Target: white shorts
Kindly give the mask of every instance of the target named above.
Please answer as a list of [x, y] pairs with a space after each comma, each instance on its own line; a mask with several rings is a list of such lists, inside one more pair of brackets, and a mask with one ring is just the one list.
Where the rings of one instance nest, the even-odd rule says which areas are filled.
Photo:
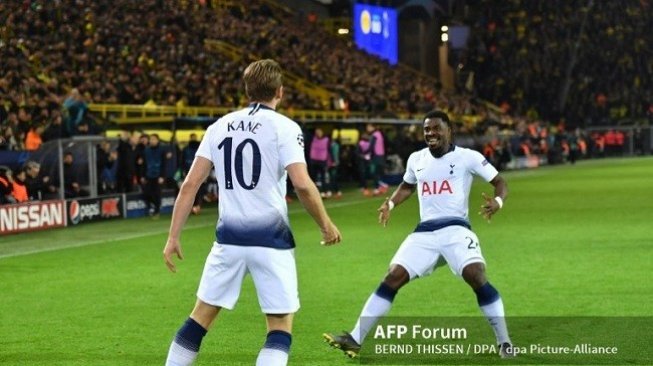
[[293, 249], [277, 249], [264, 247], [229, 245], [225, 245], [215, 242], [207, 258], [197, 293], [199, 299], [208, 304], [228, 309], [233, 309], [239, 297], [244, 277], [250, 272], [253, 279], [262, 312], [266, 314], [287, 314], [296, 312], [300, 306], [299, 301], [296, 269]]
[[411, 279], [427, 276], [445, 259], [453, 273], [461, 277], [463, 268], [471, 263], [485, 263], [477, 236], [470, 230], [462, 226], [449, 226], [432, 232], [414, 232], [406, 238], [392, 259], [391, 264], [399, 264], [407, 270]]

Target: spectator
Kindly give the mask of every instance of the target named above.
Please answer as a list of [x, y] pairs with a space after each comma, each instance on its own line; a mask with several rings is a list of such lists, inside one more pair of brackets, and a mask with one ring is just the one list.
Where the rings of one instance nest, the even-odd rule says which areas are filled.
[[615, 145], [616, 155], [621, 156], [623, 156], [625, 144], [625, 135], [623, 131], [618, 129], [615, 133]]
[[118, 165], [116, 176], [117, 191], [123, 193], [129, 193], [133, 191], [137, 178], [137, 172], [138, 136], [123, 130], [121, 136], [117, 150], [118, 150], [117, 167]]
[[136, 175], [140, 183], [145, 175], [145, 151], [149, 144], [149, 135], [144, 133], [139, 136], [137, 145], [136, 150]]
[[30, 200], [41, 200], [47, 198], [56, 192], [57, 188], [50, 183], [50, 176], [40, 176], [40, 164], [31, 160], [26, 162], [23, 168], [26, 174], [26, 183], [28, 195]]
[[341, 147], [340, 138], [338, 137], [331, 140], [329, 151], [328, 167], [329, 181], [329, 187], [327, 191], [327, 197], [331, 197], [333, 193], [337, 199], [342, 198], [342, 192], [340, 188], [339, 181], [339, 171], [341, 163]]
[[63, 126], [63, 118], [59, 110], [54, 110], [50, 117], [50, 122], [47, 126], [41, 137], [45, 141], [51, 141], [69, 136], [65, 132]]
[[26, 136], [25, 145], [25, 149], [29, 151], [34, 151], [39, 149], [43, 141], [41, 137], [46, 128], [42, 125], [38, 125], [30, 129]]
[[116, 193], [117, 177], [117, 152], [111, 149], [111, 144], [108, 140], [104, 140], [96, 147], [96, 157], [97, 189], [99, 195], [111, 193]]
[[311, 176], [319, 189], [322, 197], [326, 197], [327, 184], [328, 180], [327, 175], [327, 163], [329, 156], [329, 137], [325, 135], [322, 129], [318, 127], [316, 128], [312, 141], [311, 139], [309, 158], [310, 156], [310, 166]]
[[[80, 125], [84, 122], [88, 107], [78, 89], [74, 87], [71, 91], [69, 95], [65, 100], [63, 104], [64, 109], [66, 112], [64, 127], [67, 135], [77, 135], [80, 131]], [[84, 127], [82, 127], [81, 131], [83, 135], [84, 130], [89, 131]]]
[[141, 182], [146, 201], [148, 205], [148, 212], [152, 218], [158, 218], [161, 204], [161, 187], [164, 183], [166, 174], [165, 167], [166, 152], [164, 148], [160, 146], [158, 134], [151, 134], [149, 137], [149, 146], [144, 149], [144, 159], [145, 175], [141, 178]]
[[[187, 146], [183, 149], [181, 154], [182, 156], [182, 175], [184, 179], [187, 176], [189, 172], [200, 144], [197, 134], [191, 133], [189, 137], [189, 141]], [[196, 215], [200, 213], [201, 209], [201, 205], [203, 198], [206, 193], [206, 187], [207, 183], [203, 182], [200, 186], [196, 195], [191, 212], [191, 213]]]
[[63, 163], [64, 189], [64, 197], [69, 198], [84, 197], [89, 196], [89, 192], [81, 186], [78, 174], [78, 172], [74, 165], [74, 157], [72, 153], [68, 151], [64, 153]]
[[165, 159], [164, 163], [165, 165], [164, 169], [166, 173], [165, 176], [164, 188], [171, 189], [175, 191], [175, 196], [177, 195], [179, 190], [179, 186], [181, 183], [181, 173], [179, 169], [179, 161], [181, 158], [181, 152], [174, 136], [173, 137], [170, 142], [165, 149]]
[[371, 155], [370, 166], [370, 170], [374, 188], [373, 195], [377, 195], [385, 193], [388, 189], [386, 184], [381, 181], [381, 177], [384, 172], [386, 153], [385, 140], [381, 131], [373, 124], [367, 124], [366, 129], [367, 132], [370, 136], [370, 147], [369, 147]]
[[26, 172], [22, 169], [18, 169], [14, 171], [12, 178], [12, 195], [16, 202], [19, 203], [28, 202], [29, 198], [28, 192], [26, 184]]
[[11, 204], [16, 203], [16, 201], [12, 194], [13, 190], [13, 184], [11, 178], [11, 171], [8, 167], [0, 166], [0, 204]]
[[369, 139], [369, 135], [367, 133], [363, 133], [357, 144], [356, 155], [360, 188], [364, 196], [370, 196], [371, 194], [368, 189], [367, 182], [369, 171], [371, 156]]

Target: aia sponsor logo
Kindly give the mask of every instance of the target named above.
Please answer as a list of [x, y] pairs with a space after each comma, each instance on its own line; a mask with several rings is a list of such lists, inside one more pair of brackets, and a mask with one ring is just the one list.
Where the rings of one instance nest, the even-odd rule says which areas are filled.
[[426, 182], [422, 182], [421, 193], [422, 196], [429, 195], [438, 195], [447, 193], [449, 194], [453, 194], [453, 191], [449, 181], [446, 179], [439, 183], [436, 181], [432, 181], [432, 183]]

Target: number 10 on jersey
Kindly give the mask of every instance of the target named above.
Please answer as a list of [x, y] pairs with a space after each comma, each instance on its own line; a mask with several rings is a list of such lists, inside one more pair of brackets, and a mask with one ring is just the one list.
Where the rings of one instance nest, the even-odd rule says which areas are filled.
[[[233, 166], [238, 184], [243, 188], [247, 190], [251, 190], [255, 188], [259, 180], [261, 171], [261, 152], [255, 140], [247, 138], [235, 147]], [[233, 190], [233, 178], [232, 161], [233, 137], [226, 137], [218, 146], [218, 150], [224, 150], [224, 165], [225, 189]], [[245, 149], [247, 145], [251, 145], [252, 157], [251, 177], [249, 180], [249, 184], [245, 182], [243, 167], [244, 162], [243, 155]]]

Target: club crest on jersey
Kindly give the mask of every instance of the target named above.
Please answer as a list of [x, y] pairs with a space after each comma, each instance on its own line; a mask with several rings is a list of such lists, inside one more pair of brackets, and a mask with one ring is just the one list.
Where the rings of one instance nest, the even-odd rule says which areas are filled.
[[438, 186], [438, 181], [432, 181], [432, 183], [426, 182], [422, 182], [421, 196], [429, 195], [444, 194], [444, 193], [453, 194], [451, 186], [448, 180], [444, 179]]
[[304, 145], [304, 138], [303, 134], [299, 134], [297, 137], [297, 141], [300, 147], [301, 146], [303, 149]]
[[451, 167], [450, 174], [451, 175], [453, 175], [454, 171], [453, 173], [453, 169], [455, 166], [455, 164], [450, 164], [450, 169]]

